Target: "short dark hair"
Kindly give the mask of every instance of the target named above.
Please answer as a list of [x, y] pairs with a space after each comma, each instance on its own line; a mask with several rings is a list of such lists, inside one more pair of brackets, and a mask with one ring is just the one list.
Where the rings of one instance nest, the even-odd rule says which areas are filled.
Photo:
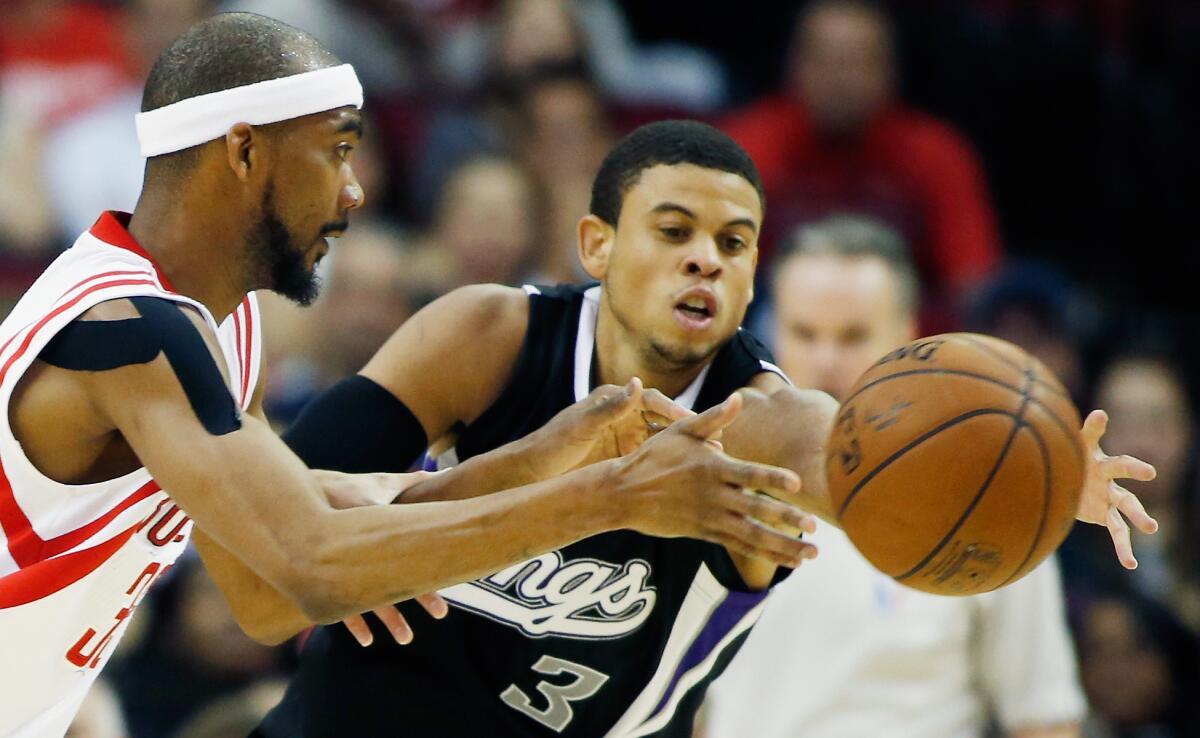
[[[338, 65], [340, 60], [306, 32], [271, 18], [257, 14], [238, 12], [217, 14], [194, 25], [170, 44], [156, 59], [144, 88], [141, 106], [143, 112], [157, 109], [189, 98], [303, 72]], [[191, 148], [152, 158], [171, 162], [176, 167], [194, 162], [198, 157], [198, 147]]]
[[785, 242], [779, 265], [790, 257], [806, 255], [831, 255], [846, 259], [874, 258], [884, 262], [896, 280], [898, 302], [903, 310], [914, 315], [919, 308], [920, 279], [905, 239], [895, 230], [879, 221], [864, 216], [841, 214], [798, 227]]
[[590, 212], [611, 225], [617, 225], [624, 196], [637, 181], [643, 170], [658, 165], [690, 164], [732, 173], [740, 176], [755, 187], [765, 213], [765, 196], [758, 171], [749, 155], [726, 134], [706, 124], [689, 120], [666, 120], [641, 126], [621, 140], [606, 156], [593, 182]]

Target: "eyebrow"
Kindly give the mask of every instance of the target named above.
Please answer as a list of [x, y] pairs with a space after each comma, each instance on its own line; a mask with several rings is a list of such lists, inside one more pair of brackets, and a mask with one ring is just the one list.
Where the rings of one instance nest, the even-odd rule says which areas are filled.
[[363, 132], [363, 123], [360, 117], [351, 116], [344, 119], [335, 131], [339, 133], [348, 133], [350, 132], [357, 133], [361, 139]]
[[[692, 211], [685, 207], [676, 203], [668, 202], [664, 202], [655, 207], [650, 211], [654, 213], [677, 212], [692, 219], [696, 219], [696, 215]], [[757, 233], [758, 229], [755, 221], [749, 218], [737, 218], [726, 223], [724, 227], [743, 226], [749, 228], [752, 232]]]

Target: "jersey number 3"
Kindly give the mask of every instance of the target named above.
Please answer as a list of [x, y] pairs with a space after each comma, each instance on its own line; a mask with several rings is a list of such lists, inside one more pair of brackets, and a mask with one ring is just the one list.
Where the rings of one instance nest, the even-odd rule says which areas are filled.
[[550, 656], [542, 656], [531, 668], [536, 672], [550, 676], [569, 674], [575, 678], [565, 684], [557, 684], [543, 680], [538, 682], [536, 689], [546, 698], [547, 704], [543, 710], [534, 707], [529, 696], [513, 683], [499, 696], [506, 704], [555, 731], [560, 732], [570, 723], [574, 716], [571, 702], [587, 699], [595, 694], [608, 679], [607, 675], [582, 665]]

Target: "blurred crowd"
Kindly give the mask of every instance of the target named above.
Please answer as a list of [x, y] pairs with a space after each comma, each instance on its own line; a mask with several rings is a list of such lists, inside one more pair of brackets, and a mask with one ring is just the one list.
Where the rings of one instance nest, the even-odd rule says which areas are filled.
[[[886, 226], [908, 247], [919, 287], [918, 333], [966, 329], [998, 335], [1030, 350], [1058, 374], [1082, 408], [1104, 407], [1112, 417], [1106, 448], [1142, 457], [1159, 468], [1156, 481], [1130, 485], [1163, 526], [1157, 537], [1137, 537], [1138, 571], [1120, 571], [1103, 528], [1075, 529], [1060, 553], [1069, 619], [1090, 711], [1083, 731], [1088, 738], [1164, 738], [1200, 735], [1200, 540], [1194, 367], [1200, 343], [1192, 294], [1163, 288], [1174, 274], [1200, 273], [1187, 184], [1198, 161], [1200, 5], [1191, 0], [928, 0], [882, 4], [887, 14], [860, 3], [578, 0], [3, 0], [0, 17], [0, 315], [43, 268], [105, 209], [132, 210], [143, 172], [133, 126], [144, 78], [158, 51], [196, 20], [225, 9], [261, 12], [308, 30], [357, 69], [367, 91], [367, 134], [354, 159], [367, 201], [323, 265], [323, 296], [307, 311], [266, 296], [268, 415], [285, 425], [313, 394], [360, 367], [394, 329], [422, 305], [460, 284], [577, 281], [576, 222], [587, 211], [592, 177], [611, 144], [638, 124], [668, 117], [700, 118], [724, 129], [751, 153], [763, 176], [769, 208], [760, 246], [759, 291], [748, 322], [767, 340], [776, 334], [772, 289], [777, 257], [806, 225], [836, 215], [855, 215]], [[297, 643], [269, 650], [240, 635], [214, 586], [193, 557], [151, 596], [71, 736], [242, 736], [279, 694]]]

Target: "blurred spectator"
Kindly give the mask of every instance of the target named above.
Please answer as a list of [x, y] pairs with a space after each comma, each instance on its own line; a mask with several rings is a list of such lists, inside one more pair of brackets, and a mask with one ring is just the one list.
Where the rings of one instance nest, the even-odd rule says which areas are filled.
[[1104, 552], [1109, 546], [1106, 535], [1095, 536], [1081, 526], [1073, 531], [1063, 551], [1071, 581], [1081, 589], [1125, 586], [1172, 609], [1196, 634], [1200, 634], [1200, 544], [1196, 539], [1198, 502], [1200, 498], [1195, 466], [1196, 430], [1192, 408], [1179, 367], [1168, 359], [1149, 353], [1135, 353], [1117, 357], [1106, 366], [1096, 384], [1095, 405], [1108, 411], [1110, 422], [1104, 445], [1146, 460], [1156, 466], [1157, 476], [1151, 483], [1128, 482], [1128, 488], [1139, 496], [1149, 513], [1159, 519], [1160, 529], [1156, 535], [1139, 537], [1135, 543], [1140, 567], [1135, 572], [1125, 572]]
[[[0, 257], [5, 271], [11, 268], [8, 263], [13, 259], [30, 259], [39, 264], [49, 260], [41, 258], [55, 232], [53, 213], [40, 170], [39, 161], [43, 145], [41, 136], [26, 112], [20, 110], [5, 97], [0, 96], [0, 159], [4, 162], [7, 182], [0, 183]], [[17, 286], [18, 293], [31, 282], [40, 269], [33, 268], [28, 280]], [[6, 175], [10, 171], [19, 174], [12, 177]], [[11, 180], [19, 176], [19, 184]]]
[[615, 142], [609, 115], [599, 89], [582, 74], [563, 69], [543, 69], [527, 79], [520, 91], [521, 139], [518, 145], [523, 158], [537, 176], [548, 201], [548, 218], [545, 230], [545, 254], [539, 269], [539, 278], [551, 282], [569, 282], [583, 278], [577, 255], [578, 223], [590, 206], [592, 180], [604, 157]]
[[211, 699], [237, 691], [258, 680], [279, 673], [284, 651], [259, 645], [244, 635], [230, 614], [222, 595], [196, 558], [186, 556], [178, 561], [172, 577], [151, 593], [153, 623], [143, 644], [123, 659], [113, 662], [108, 673], [122, 700], [130, 735], [134, 738], [161, 738], [168, 735]]
[[312, 307], [303, 308], [272, 294], [260, 294], [260, 304], [270, 340], [266, 344], [268, 377], [266, 403], [267, 414], [274, 424], [286, 426], [314, 395], [348, 375], [358, 371], [414, 309], [424, 290], [414, 272], [411, 251], [397, 233], [377, 224], [356, 223], [336, 243], [320, 268], [325, 282], [320, 295]]
[[129, 738], [117, 696], [105, 678], [100, 678], [90, 689], [85, 697], [81, 707], [64, 738]]
[[481, 153], [514, 153], [526, 137], [520, 102], [524, 88], [547, 69], [571, 71], [595, 82], [596, 97], [629, 108], [630, 118], [641, 124], [667, 110], [673, 114], [711, 112], [725, 99], [724, 73], [718, 62], [706, 53], [678, 42], [645, 46], [636, 44], [619, 4], [611, 0], [503, 0], [479, 27], [471, 45], [464, 33], [456, 42], [454, 66], [462, 99], [443, 100], [443, 108], [435, 114], [426, 132], [413, 187], [419, 212], [426, 212], [446, 173], [466, 159]]
[[584, 62], [592, 70], [606, 93], [623, 104], [673, 108], [697, 113], [716, 110], [727, 98], [726, 73], [718, 60], [706, 51], [677, 39], [649, 44], [640, 43], [630, 26], [621, 4], [612, 0], [503, 0], [488, 25], [478, 25], [470, 37], [460, 34], [445, 57], [451, 77], [468, 86], [481, 82], [487, 76], [501, 70], [504, 77], [518, 77], [542, 66]]
[[[353, 64], [365, 88], [371, 93], [386, 95], [409, 89], [420, 84], [424, 68], [423, 50], [412, 45], [413, 34], [406, 24], [415, 21], [414, 16], [403, 11], [409, 6], [418, 3], [363, 0], [223, 0], [220, 10], [252, 12], [274, 18], [310, 33], [346, 63]], [[396, 8], [401, 12], [382, 12]]]
[[63, 0], [5, 0], [0, 6], [0, 97], [38, 128], [54, 125], [65, 116], [81, 111], [108, 99], [129, 84], [132, 78], [116, 11], [98, 4]]
[[141, 189], [144, 165], [137, 139], [134, 117], [140, 109], [143, 83], [160, 51], [193, 24], [210, 14], [216, 8], [216, 0], [127, 0], [125, 13], [118, 25], [121, 40], [130, 57], [131, 77], [127, 84], [114, 91], [107, 100], [81, 113], [69, 117], [47, 135], [42, 161], [49, 200], [56, 212], [58, 230], [67, 245], [93, 224], [100, 213], [106, 210], [132, 211]]
[[814, 0], [797, 17], [785, 90], [729, 118], [725, 129], [748, 150], [761, 171], [772, 212], [764, 239], [763, 262], [770, 263], [772, 238], [799, 225], [839, 211], [863, 212], [877, 217], [903, 233], [910, 244], [925, 288], [933, 328], [952, 325], [952, 301], [990, 272], [998, 260], [1000, 245], [996, 222], [978, 158], [968, 142], [945, 123], [906, 107], [897, 99], [893, 31], [888, 17], [877, 5], [866, 0]]
[[0, 193], [0, 253], [9, 248], [28, 253], [48, 250], [58, 235], [39, 164], [46, 131], [70, 117], [113, 98], [133, 80], [116, 10], [90, 3], [70, 2], [66, 0], [7, 0], [0, 4], [0, 152], [7, 171], [22, 173], [19, 187], [8, 181]]
[[[907, 588], [872, 567], [841, 531], [822, 525], [810, 538], [820, 549], [819, 559], [802, 567], [775, 588], [762, 617], [739, 654], [709, 691], [708, 738], [763, 737], [856, 738], [887, 735], [891, 738], [983, 738], [994, 721], [1008, 738], [1076, 736], [1085, 710], [1064, 615], [1063, 595], [1055, 560], [1046, 561], [1021, 580], [990, 593], [968, 597], [935, 596]], [[882, 354], [915, 338], [918, 292], [914, 266], [899, 234], [869, 219], [841, 216], [807, 226], [781, 256], [774, 273], [779, 364], [798, 386], [819, 388], [841, 398]]]
[[1200, 704], [1195, 700], [1200, 691], [1200, 643], [1164, 609], [1143, 597], [1107, 594], [1086, 602], [1075, 616], [1074, 623], [1080, 656], [1081, 675], [1093, 712], [1086, 725], [1085, 738], [1193, 738], [1200, 734]]
[[532, 173], [514, 159], [498, 156], [482, 156], [467, 161], [452, 172], [435, 207], [432, 228], [424, 235], [419, 255], [408, 267], [432, 285], [438, 294], [465, 284], [482, 283], [519, 284], [537, 272], [544, 252], [543, 227], [546, 209], [542, 192]]
[[1077, 288], [1061, 270], [1039, 262], [1012, 262], [981, 284], [970, 299], [965, 321], [967, 330], [996, 336], [1019, 346], [1044, 363], [1064, 385], [1077, 403], [1083, 401], [1085, 380], [1075, 317]]

